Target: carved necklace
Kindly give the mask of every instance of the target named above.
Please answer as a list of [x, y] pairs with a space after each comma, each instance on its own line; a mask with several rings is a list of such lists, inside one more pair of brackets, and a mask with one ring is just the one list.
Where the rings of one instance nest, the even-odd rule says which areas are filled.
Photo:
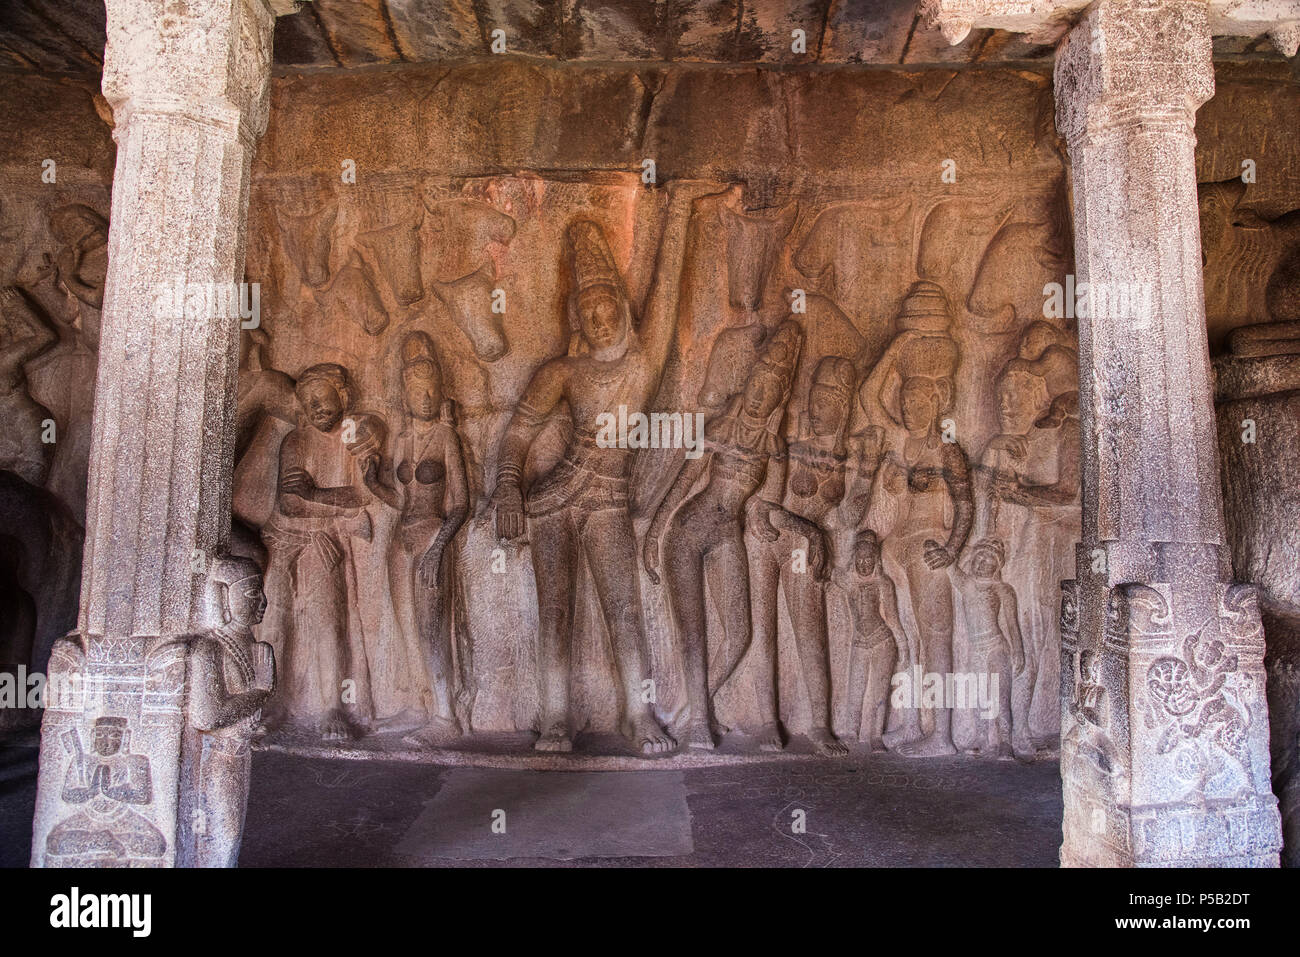
[[619, 358], [605, 361], [593, 359], [584, 371], [583, 376], [586, 380], [600, 386], [606, 386], [623, 383], [631, 370], [625, 361], [630, 355], [626, 353]]
[[419, 434], [417, 429], [413, 426], [408, 435], [408, 444], [411, 451], [410, 460], [417, 462], [422, 460], [425, 454], [433, 443], [437, 433], [436, 428], [430, 427], [424, 435], [424, 442], [416, 451], [416, 439]]
[[900, 457], [905, 467], [909, 469], [913, 467], [929, 452], [935, 447], [932, 441], [932, 434], [928, 430], [925, 436], [916, 444], [919, 446], [916, 452], [911, 452], [909, 448], [913, 444], [910, 436], [904, 438], [902, 445]]

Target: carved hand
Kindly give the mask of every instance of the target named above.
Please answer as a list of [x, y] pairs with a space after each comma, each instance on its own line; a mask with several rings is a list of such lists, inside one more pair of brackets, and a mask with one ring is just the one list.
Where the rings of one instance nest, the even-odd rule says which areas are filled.
[[762, 542], [771, 543], [778, 540], [780, 533], [771, 522], [771, 517], [773, 506], [764, 500], [759, 499], [749, 506], [747, 510], [747, 526]]
[[1028, 489], [1016, 476], [1004, 473], [997, 473], [994, 477], [993, 491], [998, 497], [1015, 499], [1023, 496]]
[[1023, 488], [1015, 475], [987, 465], [977, 465], [971, 468], [971, 477], [974, 490], [978, 495], [1000, 499], [1014, 499]]
[[293, 494], [309, 500], [317, 490], [317, 486], [312, 476], [304, 469], [300, 467], [291, 467], [285, 471], [280, 483], [280, 491], [285, 494]]
[[421, 560], [418, 573], [421, 584], [432, 592], [436, 593], [438, 585], [442, 553], [442, 549], [431, 546], [424, 554]]
[[380, 453], [378, 437], [371, 432], [367, 431], [358, 436], [357, 441], [345, 445], [349, 453], [359, 461], [363, 463], [363, 468], [367, 467], [372, 459], [378, 460]]
[[884, 473], [882, 481], [885, 488], [892, 495], [900, 494], [905, 490], [907, 479], [907, 470], [891, 461], [886, 461], [882, 466]]
[[6, 314], [12, 317], [16, 317], [22, 315], [25, 311], [21, 308], [22, 301], [18, 292], [13, 286], [0, 288], [0, 306]]
[[912, 491], [923, 492], [930, 491], [935, 480], [939, 475], [938, 470], [927, 468], [914, 468], [908, 472], [908, 486]]
[[829, 580], [831, 570], [829, 557], [830, 553], [829, 539], [826, 532], [818, 527], [808, 539], [809, 549], [809, 566], [813, 573], [816, 580], [824, 582]]
[[275, 664], [272, 646], [264, 642], [256, 642], [252, 645], [251, 654], [254, 676], [254, 689], [270, 692], [274, 688], [275, 680]]
[[[816, 581], [826, 581], [829, 573], [828, 560], [830, 553], [829, 540], [824, 531], [816, 524], [800, 516], [782, 510], [781, 525], [788, 528], [805, 539], [807, 548], [806, 552], [807, 566]], [[768, 511], [769, 520], [772, 513]]]
[[521, 493], [517, 485], [510, 483], [499, 483], [493, 496], [498, 537], [507, 541], [513, 541], [522, 538], [525, 532], [525, 520]]
[[52, 276], [57, 283], [58, 277], [58, 268], [52, 256], [47, 252], [42, 254], [42, 264], [38, 269], [31, 283], [38, 283]]
[[1027, 443], [1024, 437], [1011, 434], [1003, 434], [996, 437], [990, 441], [988, 448], [992, 450], [999, 450], [1008, 452], [1013, 458], [1022, 459], [1027, 455]]
[[642, 557], [643, 565], [652, 583], [656, 585], [660, 584], [659, 568], [660, 562], [660, 552], [659, 535], [652, 529], [645, 539], [642, 550]]
[[932, 539], [927, 539], [924, 543], [924, 559], [929, 568], [936, 570], [950, 566], [954, 563], [955, 557], [947, 547]]
[[72, 247], [65, 247], [58, 253], [56, 261], [57, 267], [60, 277], [76, 277], [78, 264], [78, 253], [76, 249]]

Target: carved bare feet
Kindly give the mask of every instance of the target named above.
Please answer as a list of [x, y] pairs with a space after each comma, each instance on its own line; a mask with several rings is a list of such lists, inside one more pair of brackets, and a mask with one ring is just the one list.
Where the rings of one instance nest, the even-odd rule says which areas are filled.
[[929, 757], [951, 755], [958, 753], [951, 741], [933, 734], [930, 734], [920, 740], [901, 745], [896, 749], [899, 754], [912, 757]]
[[352, 727], [345, 714], [340, 709], [333, 709], [322, 718], [318, 727], [323, 741], [332, 743], [348, 741], [352, 736]]
[[716, 746], [712, 732], [708, 726], [694, 721], [686, 729], [683, 738], [683, 742], [688, 748], [704, 750], [713, 750]]
[[1012, 735], [1010, 745], [1014, 755], [1024, 760], [1031, 760], [1036, 756], [1037, 750], [1035, 743], [1027, 733], [1014, 729]]
[[569, 734], [567, 727], [561, 724], [557, 724], [552, 726], [542, 734], [534, 744], [534, 750], [548, 752], [572, 752], [572, 739]]
[[809, 738], [821, 755], [834, 757], [848, 756], [849, 748], [837, 739], [833, 733], [827, 728], [812, 728], [808, 733]]
[[886, 748], [891, 751], [898, 750], [902, 746], [919, 740], [922, 736], [919, 719], [913, 717], [905, 719], [901, 725], [893, 731], [882, 733], [881, 740]]
[[677, 747], [677, 742], [648, 715], [642, 715], [632, 720], [625, 733], [631, 742], [644, 754], [657, 754], [670, 752]]
[[778, 722], [772, 722], [762, 726], [757, 733], [760, 751], [777, 752], [784, 750], [784, 743]]
[[434, 716], [425, 726], [410, 733], [403, 738], [404, 743], [418, 748], [439, 748], [455, 742], [461, 737], [461, 728], [456, 721], [444, 717]]
[[476, 689], [467, 686], [463, 686], [456, 691], [454, 708], [457, 718], [463, 728], [470, 728], [476, 694]]

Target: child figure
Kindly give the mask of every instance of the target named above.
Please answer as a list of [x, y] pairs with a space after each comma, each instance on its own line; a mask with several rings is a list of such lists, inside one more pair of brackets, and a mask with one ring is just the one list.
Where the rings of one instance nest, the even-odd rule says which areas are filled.
[[887, 718], [890, 681], [900, 660], [910, 668], [910, 657], [899, 617], [895, 586], [880, 562], [880, 545], [877, 533], [865, 528], [855, 536], [853, 551], [858, 580], [848, 591], [848, 601], [854, 623], [854, 633], [850, 656], [849, 733], [860, 739], [864, 700], [871, 703], [868, 733], [872, 752], [885, 750], [882, 737]]
[[1020, 675], [1026, 666], [1014, 589], [1001, 578], [1006, 549], [1000, 540], [984, 538], [972, 545], [966, 560], [967, 570], [962, 570], [960, 561], [949, 567], [949, 575], [962, 600], [968, 636], [969, 666], [977, 674], [988, 675], [990, 683], [995, 681], [998, 698], [996, 719], [988, 723], [988, 744], [1001, 760], [1014, 758], [1012, 743], [1012, 711], [1013, 665], [1015, 675]]

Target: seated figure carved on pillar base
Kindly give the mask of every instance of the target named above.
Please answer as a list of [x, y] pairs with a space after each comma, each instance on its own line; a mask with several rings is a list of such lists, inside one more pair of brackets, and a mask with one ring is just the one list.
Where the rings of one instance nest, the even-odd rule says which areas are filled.
[[202, 612], [208, 626], [194, 634], [130, 639], [74, 635], [56, 642], [49, 669], [40, 774], [58, 785], [41, 791], [34, 824], [33, 864], [49, 866], [158, 866], [233, 867], [237, 862], [248, 790], [252, 740], [261, 708], [274, 684], [274, 655], [269, 645], [254, 640], [252, 630], [261, 620], [266, 604], [258, 565], [246, 558], [214, 557], [206, 562]]
[[177, 761], [185, 731], [187, 648], [185, 636], [125, 638], [75, 634], [56, 642], [50, 661], [39, 773], [41, 782], [33, 829], [32, 866], [167, 866], [175, 863], [177, 852]]
[[68, 866], [94, 866], [100, 862], [115, 866], [125, 863], [160, 862], [168, 844], [158, 827], [138, 807], [153, 804], [153, 787], [148, 756], [132, 752], [128, 718], [121, 716], [100, 716], [94, 720], [88, 749], [77, 728], [66, 729], [60, 737], [69, 759], [60, 796], [65, 804], [77, 808], [56, 823], [45, 839], [46, 863]]

